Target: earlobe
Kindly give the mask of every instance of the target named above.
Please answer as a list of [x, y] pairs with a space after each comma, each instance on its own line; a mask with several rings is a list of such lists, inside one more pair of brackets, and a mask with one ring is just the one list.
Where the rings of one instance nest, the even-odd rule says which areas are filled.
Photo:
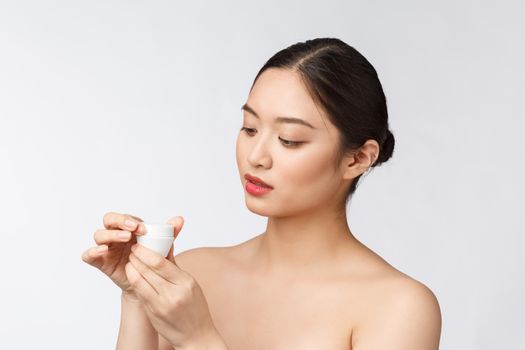
[[377, 158], [379, 147], [378, 143], [374, 140], [367, 140], [360, 148], [355, 151], [350, 153], [345, 159], [345, 163], [344, 176], [345, 179], [352, 179], [358, 176], [371, 169]]
[[376, 140], [369, 139], [371, 140], [367, 140], [360, 148], [359, 151], [363, 156], [364, 157], [363, 162], [366, 166], [366, 170], [372, 167], [376, 161], [378, 157], [379, 149], [379, 145]]
[[350, 180], [358, 176], [364, 171], [362, 168], [363, 162], [359, 160], [361, 156], [359, 150], [357, 151], [352, 153], [348, 156], [346, 158], [345, 157], [343, 173], [344, 171], [343, 177], [348, 180]]
[[376, 154], [373, 154], [372, 157], [372, 161], [370, 167], [372, 167], [375, 163], [377, 161], [377, 157]]
[[368, 155], [364, 152], [360, 150], [358, 150], [357, 155], [357, 159], [359, 160], [353, 163], [358, 163], [355, 165], [358, 170], [360, 174], [368, 169], [370, 164]]

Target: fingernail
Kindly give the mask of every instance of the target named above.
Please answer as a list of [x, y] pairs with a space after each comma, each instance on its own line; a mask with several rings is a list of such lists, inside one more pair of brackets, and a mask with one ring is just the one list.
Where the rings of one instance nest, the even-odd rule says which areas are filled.
[[118, 238], [124, 239], [128, 239], [130, 237], [131, 233], [129, 232], [119, 232], [117, 235]]
[[145, 232], [145, 228], [143, 224], [139, 223], [138, 225], [137, 232], [139, 234], [144, 234]]
[[126, 227], [130, 229], [134, 229], [136, 225], [137, 224], [133, 221], [128, 219], [126, 219], [124, 224], [125, 224]]

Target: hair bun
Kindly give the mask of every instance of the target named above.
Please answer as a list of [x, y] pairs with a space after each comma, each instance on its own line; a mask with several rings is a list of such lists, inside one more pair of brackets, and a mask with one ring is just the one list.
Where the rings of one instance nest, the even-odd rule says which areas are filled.
[[386, 138], [380, 148], [380, 152], [376, 165], [378, 165], [384, 162], [385, 162], [392, 157], [395, 144], [395, 140], [394, 136], [389, 129], [388, 131], [387, 129], [387, 134]]

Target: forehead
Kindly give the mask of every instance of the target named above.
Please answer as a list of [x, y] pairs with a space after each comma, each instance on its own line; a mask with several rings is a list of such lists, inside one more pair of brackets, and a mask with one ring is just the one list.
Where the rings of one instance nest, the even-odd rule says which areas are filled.
[[300, 118], [305, 120], [318, 129], [325, 129], [327, 122], [320, 109], [311, 98], [298, 73], [289, 70], [270, 68], [265, 71], [259, 76], [252, 89], [249, 95], [247, 105], [251, 106], [264, 120], [265, 116], [272, 118], [275, 116], [287, 116]]

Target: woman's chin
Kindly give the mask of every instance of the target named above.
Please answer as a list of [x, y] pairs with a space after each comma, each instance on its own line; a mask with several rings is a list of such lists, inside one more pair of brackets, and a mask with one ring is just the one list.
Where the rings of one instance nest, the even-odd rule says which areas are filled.
[[251, 195], [247, 194], [247, 196], [245, 200], [245, 202], [247, 209], [253, 213], [258, 215], [267, 217], [272, 216], [275, 214], [275, 208], [274, 206], [272, 207], [269, 202], [261, 201], [260, 198], [253, 198]]

